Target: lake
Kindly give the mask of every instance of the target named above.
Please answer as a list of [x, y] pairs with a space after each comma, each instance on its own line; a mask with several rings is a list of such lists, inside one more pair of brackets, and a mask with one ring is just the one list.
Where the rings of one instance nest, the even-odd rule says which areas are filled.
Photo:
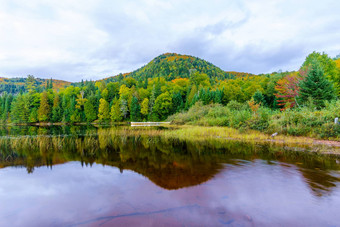
[[[291, 150], [270, 144], [260, 144], [220, 139], [195, 141], [161, 136], [147, 132], [125, 135], [120, 127], [108, 127], [100, 128], [85, 126], [34, 127], [23, 127], [0, 128], [0, 226], [198, 226], [340, 226], [340, 166], [338, 157]], [[168, 129], [159, 128], [160, 131]]]

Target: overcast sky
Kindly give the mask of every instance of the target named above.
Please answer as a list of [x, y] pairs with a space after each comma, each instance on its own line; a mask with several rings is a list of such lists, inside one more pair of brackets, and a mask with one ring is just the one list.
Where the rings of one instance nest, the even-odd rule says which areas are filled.
[[38, 0], [0, 0], [0, 77], [24, 77], [29, 74], [42, 78], [52, 78], [73, 81], [102, 78], [134, 70], [146, 64], [155, 57], [166, 52], [173, 52], [192, 55], [206, 60], [227, 71], [238, 71], [254, 73], [264, 73], [280, 70], [297, 70], [306, 56], [313, 51], [325, 52], [332, 57], [340, 53], [340, 0], [334, 0], [215, 0], [167, 0], [127, 0], [123, 1], [103, 0], [60, 0], [56, 1]]

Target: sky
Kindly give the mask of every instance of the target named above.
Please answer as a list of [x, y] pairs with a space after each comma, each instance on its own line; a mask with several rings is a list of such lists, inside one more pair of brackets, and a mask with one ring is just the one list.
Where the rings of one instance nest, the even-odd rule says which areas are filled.
[[167, 0], [127, 0], [123, 1], [109, 0], [60, 0], [56, 1], [38, 0], [0, 0], [0, 77], [25, 77], [29, 74], [41, 78], [52, 78], [75, 82], [82, 80], [95, 80], [135, 70], [144, 65], [159, 55], [167, 52], [192, 55], [206, 60], [226, 71], [237, 71], [258, 74], [281, 70], [285, 71], [298, 70], [307, 55], [314, 51], [327, 53], [332, 58], [340, 53], [340, 0], [226, 0]]

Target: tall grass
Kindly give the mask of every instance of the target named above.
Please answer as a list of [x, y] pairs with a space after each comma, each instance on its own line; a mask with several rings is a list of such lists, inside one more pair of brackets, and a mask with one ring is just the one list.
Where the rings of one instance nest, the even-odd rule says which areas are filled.
[[255, 114], [251, 111], [247, 104], [241, 104], [234, 101], [229, 103], [226, 107], [218, 104], [204, 105], [200, 102], [198, 102], [186, 112], [179, 113], [169, 117], [168, 120], [174, 124], [181, 125], [185, 124], [189, 125], [212, 126], [225, 126], [234, 128], [244, 132], [250, 130], [254, 130], [269, 134], [277, 132], [284, 135], [301, 136], [305, 136], [317, 138], [337, 140], [340, 141], [340, 125], [334, 125], [334, 117], [340, 117], [340, 100], [329, 103], [326, 103], [326, 107], [322, 110], [318, 110], [307, 106], [299, 108], [291, 109], [284, 111], [273, 110], [265, 107], [260, 107]]

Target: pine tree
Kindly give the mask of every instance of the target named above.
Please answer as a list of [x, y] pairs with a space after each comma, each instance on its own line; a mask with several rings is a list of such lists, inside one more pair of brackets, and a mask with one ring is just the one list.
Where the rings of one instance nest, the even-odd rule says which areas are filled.
[[12, 122], [17, 123], [27, 123], [28, 121], [29, 115], [29, 111], [27, 101], [24, 95], [19, 94], [16, 98], [12, 104], [11, 111], [11, 116]]
[[187, 97], [186, 108], [188, 108], [196, 102], [198, 100], [194, 100], [194, 99], [197, 94], [197, 89], [196, 85], [193, 85], [190, 90], [190, 92], [188, 96]]
[[35, 92], [36, 87], [36, 83], [35, 79], [33, 75], [28, 75], [26, 81], [26, 85], [25, 83], [26, 89], [27, 89], [29, 93], [31, 93]]
[[41, 122], [48, 122], [49, 120], [51, 111], [50, 110], [50, 106], [48, 102], [48, 95], [46, 91], [44, 91], [41, 95], [41, 99], [40, 106], [38, 110], [38, 120]]
[[256, 104], [261, 104], [263, 107], [265, 104], [265, 99], [261, 91], [257, 90], [253, 96], [253, 98]]
[[60, 99], [59, 95], [57, 94], [54, 99], [53, 103], [52, 112], [52, 122], [61, 122], [62, 120], [62, 111]]
[[172, 99], [174, 108], [174, 112], [178, 112], [184, 108], [184, 104], [183, 99], [181, 93], [178, 92], [178, 93], [173, 94]]
[[97, 115], [95, 103], [96, 103], [96, 99], [95, 96], [91, 95], [85, 103], [84, 106], [84, 111], [86, 119], [87, 122], [91, 122], [97, 119]]
[[300, 82], [299, 87], [300, 87], [299, 96], [300, 103], [307, 103], [308, 99], [312, 99], [316, 107], [320, 108], [324, 106], [324, 101], [331, 100], [335, 98], [335, 91], [333, 85], [326, 78], [323, 71], [318, 62], [314, 60], [311, 65], [311, 69], [309, 70], [305, 79]]
[[138, 104], [138, 99], [134, 96], [133, 96], [131, 104], [131, 108], [130, 115], [131, 121], [136, 121], [140, 120], [140, 113], [141, 109], [139, 103]]

